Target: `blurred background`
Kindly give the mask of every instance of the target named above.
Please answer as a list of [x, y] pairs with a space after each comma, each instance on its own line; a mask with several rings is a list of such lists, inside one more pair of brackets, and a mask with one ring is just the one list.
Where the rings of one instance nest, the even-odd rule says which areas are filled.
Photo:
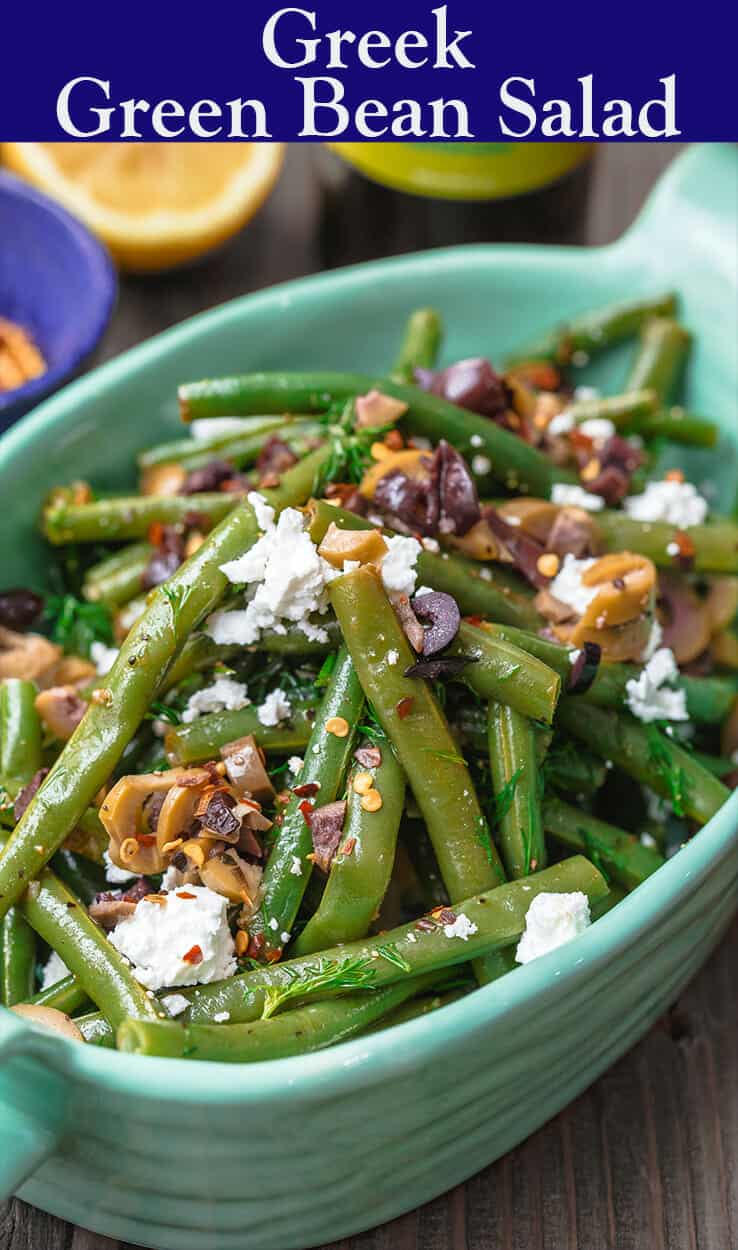
[[[602, 244], [614, 240], [630, 224], [661, 172], [682, 150], [676, 144], [342, 145], [341, 155], [319, 145], [227, 144], [5, 144], [0, 150], [0, 288], [0, 355], [3, 349], [2, 321], [23, 326], [48, 366], [49, 375], [11, 397], [0, 394], [0, 426], [15, 418], [83, 366], [98, 363], [195, 313], [264, 286], [347, 263], [458, 242], [497, 241]], [[82, 218], [113, 251], [115, 267], [110, 267], [105, 250], [61, 263], [60, 256], [69, 245], [42, 221], [25, 237], [31, 221], [30, 193], [42, 204], [65, 204], [73, 224]], [[72, 274], [81, 290], [70, 299]], [[76, 324], [78, 344], [68, 343]], [[458, 198], [463, 192], [486, 198]]]

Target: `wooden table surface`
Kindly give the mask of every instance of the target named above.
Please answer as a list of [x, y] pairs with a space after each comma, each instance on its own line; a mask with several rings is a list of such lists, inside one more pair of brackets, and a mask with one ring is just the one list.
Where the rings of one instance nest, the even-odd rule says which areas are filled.
[[[322, 1250], [738, 1250], [738, 922], [707, 966], [695, 979], [667, 1018], [575, 1103], [516, 1150], [460, 1187], [397, 1221]], [[306, 148], [292, 150], [283, 179], [260, 218], [227, 250], [190, 271], [158, 278], [124, 280], [119, 304], [101, 355], [104, 359], [189, 315], [239, 294], [320, 268], [316, 244], [318, 201]], [[669, 145], [627, 144], [604, 146], [597, 159], [586, 238], [590, 244], [611, 241], [630, 223], [657, 176], [679, 150]], [[120, 1243], [92, 1234], [14, 1201], [0, 1209], [0, 1250], [127, 1250]]]

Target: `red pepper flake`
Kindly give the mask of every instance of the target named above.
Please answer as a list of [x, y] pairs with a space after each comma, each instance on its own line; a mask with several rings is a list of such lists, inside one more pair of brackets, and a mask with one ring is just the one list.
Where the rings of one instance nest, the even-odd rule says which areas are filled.
[[196, 899], [197, 896], [190, 892], [182, 891], [178, 891], [176, 894], [177, 897], [181, 899], [188, 899], [186, 900]]
[[158, 547], [162, 545], [164, 533], [164, 525], [160, 522], [156, 521], [151, 523], [148, 529], [147, 536], [149, 543], [153, 546]]
[[148, 847], [153, 846], [156, 842], [156, 836], [151, 834], [146, 834], [140, 833], [135, 835], [136, 841], [143, 847]]
[[272, 948], [267, 951], [265, 957], [267, 963], [275, 963], [280, 960], [283, 947]]
[[356, 839], [353, 835], [347, 838], [339, 849], [338, 854], [343, 855], [350, 855], [354, 850], [356, 843]]
[[436, 927], [435, 923], [431, 920], [427, 918], [421, 918], [416, 922], [415, 928], [423, 932], [431, 932], [435, 931]]
[[312, 797], [316, 795], [320, 788], [319, 783], [312, 782], [314, 783], [306, 783], [293, 787], [292, 793], [300, 797]]
[[589, 453], [593, 446], [593, 439], [588, 435], [584, 433], [576, 427], [567, 434], [573, 447], [582, 449], [585, 453]]
[[311, 815], [314, 809], [314, 805], [307, 800], [305, 800], [299, 804], [299, 810], [309, 825], [310, 814]]
[[437, 913], [433, 912], [439, 924], [450, 925], [455, 924], [457, 917], [456, 915], [450, 908], [442, 908]]
[[248, 956], [254, 959], [260, 959], [263, 953], [265, 945], [265, 939], [263, 933], [252, 935], [248, 948]]
[[678, 549], [678, 553], [675, 557], [675, 561], [680, 567], [686, 571], [690, 569], [694, 561], [696, 551], [694, 543], [690, 535], [684, 531], [678, 530], [674, 536], [674, 541]]
[[194, 966], [202, 962], [203, 958], [203, 954], [199, 945], [195, 944], [182, 957], [183, 961]]
[[396, 429], [392, 429], [385, 435], [384, 442], [385, 446], [393, 450], [402, 450], [404, 447], [404, 440], [400, 431]]
[[396, 711], [400, 719], [403, 720], [409, 715], [412, 710], [414, 702], [414, 698], [411, 696], [404, 696], [396, 705]]
[[483, 624], [484, 618], [477, 615], [473, 615], [464, 617], [464, 621], [472, 626], [479, 627]]

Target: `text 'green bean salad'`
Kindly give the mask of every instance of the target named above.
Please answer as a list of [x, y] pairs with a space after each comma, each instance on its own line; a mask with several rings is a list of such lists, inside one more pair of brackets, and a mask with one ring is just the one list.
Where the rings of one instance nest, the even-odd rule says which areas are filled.
[[[704, 487], [665, 465], [674, 443], [709, 448], [717, 439], [713, 423], [676, 405], [691, 345], [671, 293], [651, 299], [580, 316], [516, 355], [502, 373], [483, 357], [437, 366], [443, 326], [432, 309], [414, 312], [386, 373], [260, 373], [184, 384], [178, 394], [186, 435], [140, 452], [138, 492], [99, 497], [87, 481], [59, 485], [42, 505], [40, 525], [50, 549], [47, 587], [0, 591], [0, 1000], [32, 1021], [76, 1040], [146, 1054], [243, 1063], [303, 1053], [416, 1016], [429, 1017], [450, 1002], [575, 939], [652, 874], [715, 814], [738, 779], [738, 525], [712, 513]], [[604, 396], [576, 379], [592, 355], [632, 338], [633, 362], [620, 394]]]

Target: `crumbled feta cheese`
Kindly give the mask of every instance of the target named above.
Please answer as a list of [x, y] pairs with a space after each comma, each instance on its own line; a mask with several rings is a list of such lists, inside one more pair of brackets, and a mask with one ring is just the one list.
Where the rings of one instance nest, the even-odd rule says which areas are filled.
[[161, 888], [164, 892], [172, 891], [184, 885], [186, 881], [186, 874], [177, 869], [174, 865], [170, 864], [165, 871], [162, 877]]
[[396, 649], [392, 649], [387, 652], [386, 657], [386, 663], [391, 666], [395, 666], [399, 660], [399, 653]]
[[420, 586], [415, 592], [415, 598], [421, 597], [430, 594], [434, 593], [432, 588], [427, 586]]
[[573, 413], [569, 410], [565, 410], [560, 413], [555, 415], [549, 422], [545, 432], [554, 436], [559, 436], [570, 432], [575, 427], [575, 421]]
[[56, 952], [52, 950], [51, 954], [41, 970], [41, 989], [45, 990], [54, 985], [59, 981], [71, 974], [66, 964]]
[[290, 756], [287, 761], [288, 770], [294, 775], [299, 774], [302, 769], [304, 762], [303, 757], [294, 756]]
[[291, 935], [288, 931], [284, 931], [280, 933], [280, 939], [284, 946], [290, 941]]
[[252, 491], [247, 494], [247, 500], [252, 507], [259, 527], [263, 531], [267, 531], [274, 528], [275, 509], [269, 504], [263, 495], [256, 491]]
[[424, 536], [421, 540], [421, 545], [425, 551], [436, 554], [440, 551], [440, 545], [435, 538], [428, 536]]
[[[235, 949], [227, 920], [227, 899], [206, 887], [188, 885], [186, 892], [190, 897], [184, 898], [176, 890], [166, 894], [164, 903], [141, 899], [132, 915], [122, 920], [110, 933], [109, 938], [114, 947], [132, 963], [134, 977], [151, 990], [216, 981], [233, 975], [236, 970]], [[197, 960], [192, 958], [191, 952], [196, 952]]]
[[93, 641], [90, 646], [90, 657], [95, 666], [98, 675], [105, 675], [111, 670], [118, 656], [119, 651], [118, 648], [110, 647], [99, 641]]
[[257, 715], [260, 723], [265, 726], [275, 726], [290, 716], [291, 712], [291, 706], [289, 698], [284, 690], [279, 687], [267, 694], [265, 701], [257, 708]]
[[600, 396], [600, 392], [598, 388], [585, 385], [581, 385], [574, 388], [573, 397], [576, 402], [586, 402], [598, 399]]
[[578, 891], [567, 893], [541, 892], [532, 902], [526, 914], [525, 930], [517, 946], [515, 958], [518, 963], [525, 964], [550, 952], [580, 935], [591, 923], [589, 902], [585, 893]]
[[478, 571], [478, 575], [482, 580], [489, 581], [493, 581], [493, 575], [491, 570], [486, 566], [481, 566]]
[[213, 1017], [214, 1023], [225, 1023], [230, 1020], [231, 1016], [229, 1011], [225, 1010], [214, 1013]]
[[624, 510], [635, 519], [649, 522], [664, 521], [683, 529], [703, 523], [707, 515], [708, 507], [707, 501], [700, 495], [692, 483], [668, 479], [648, 483], [643, 493], [626, 497], [623, 502]]
[[448, 939], [458, 938], [466, 942], [471, 935], [475, 934], [478, 930], [478, 926], [468, 918], [464, 912], [458, 914], [452, 923], [444, 925], [444, 934]]
[[610, 438], [614, 436], [616, 432], [616, 428], [613, 422], [607, 418], [593, 418], [582, 422], [579, 426], [579, 431], [597, 443], [605, 442]]
[[678, 671], [673, 653], [669, 648], [658, 648], [648, 661], [638, 677], [629, 679], [626, 684], [626, 703], [632, 714], [646, 724], [656, 720], [680, 721], [688, 719], [685, 691], [670, 689], [668, 684], [678, 678]]
[[162, 1003], [168, 1013], [171, 1017], [175, 1017], [183, 1013], [189, 1006], [189, 999], [180, 994], [165, 995], [162, 999]]
[[105, 878], [108, 883], [116, 885], [120, 885], [130, 882], [135, 875], [128, 870], [122, 869], [112, 861], [108, 848], [103, 853], [103, 857], [105, 868]]
[[666, 554], [673, 558], [678, 556], [680, 552], [680, 548], [677, 542], [672, 541], [667, 544], [666, 549]]
[[648, 832], [643, 832], [640, 836], [640, 844], [649, 849], [657, 849], [658, 845], [657, 840]]
[[276, 931], [278, 928], [278, 923], [277, 918], [273, 917], [268, 921], [269, 927], [272, 931]]
[[382, 560], [380, 568], [384, 586], [387, 591], [410, 596], [414, 592], [416, 583], [416, 562], [422, 550], [421, 544], [414, 538], [395, 534], [385, 539], [389, 550]]
[[252, 429], [251, 419], [241, 417], [225, 416], [217, 418], [196, 419], [191, 422], [189, 428], [192, 436], [195, 441], [214, 439]]
[[288, 507], [283, 510], [276, 525], [272, 525], [244, 555], [221, 566], [228, 580], [235, 584], [244, 584], [250, 588], [250, 597], [244, 609], [218, 611], [208, 618], [206, 630], [217, 643], [250, 645], [258, 641], [263, 630], [272, 629], [278, 633], [286, 633], [286, 623], [294, 623], [311, 641], [326, 642], [326, 630], [310, 621], [311, 613], [324, 614], [328, 609], [327, 584], [340, 574], [321, 557], [306, 531], [303, 513]]
[[191, 695], [182, 714], [182, 722], [191, 723], [202, 715], [225, 710], [233, 711], [241, 709], [250, 703], [245, 685], [228, 677], [218, 677], [212, 685], [197, 691]]
[[554, 483], [551, 492], [551, 501], [555, 504], [561, 506], [575, 506], [590, 511], [598, 511], [605, 507], [603, 497], [587, 491], [578, 484]]
[[293, 855], [291, 858], [290, 874], [297, 876], [302, 875], [302, 862], [299, 856]]
[[589, 605], [599, 592], [599, 587], [583, 586], [581, 578], [583, 573], [595, 563], [593, 558], [578, 559], [568, 552], [559, 571], [549, 586], [550, 593], [561, 602], [571, 607], [579, 616], [583, 615]]
[[490, 473], [492, 466], [491, 460], [487, 456], [478, 454], [473, 457], [471, 463], [472, 472], [477, 476], [484, 476]]
[[643, 663], [648, 662], [659, 648], [663, 639], [663, 629], [658, 619], [654, 618], [651, 628], [649, 638], [640, 658]]

